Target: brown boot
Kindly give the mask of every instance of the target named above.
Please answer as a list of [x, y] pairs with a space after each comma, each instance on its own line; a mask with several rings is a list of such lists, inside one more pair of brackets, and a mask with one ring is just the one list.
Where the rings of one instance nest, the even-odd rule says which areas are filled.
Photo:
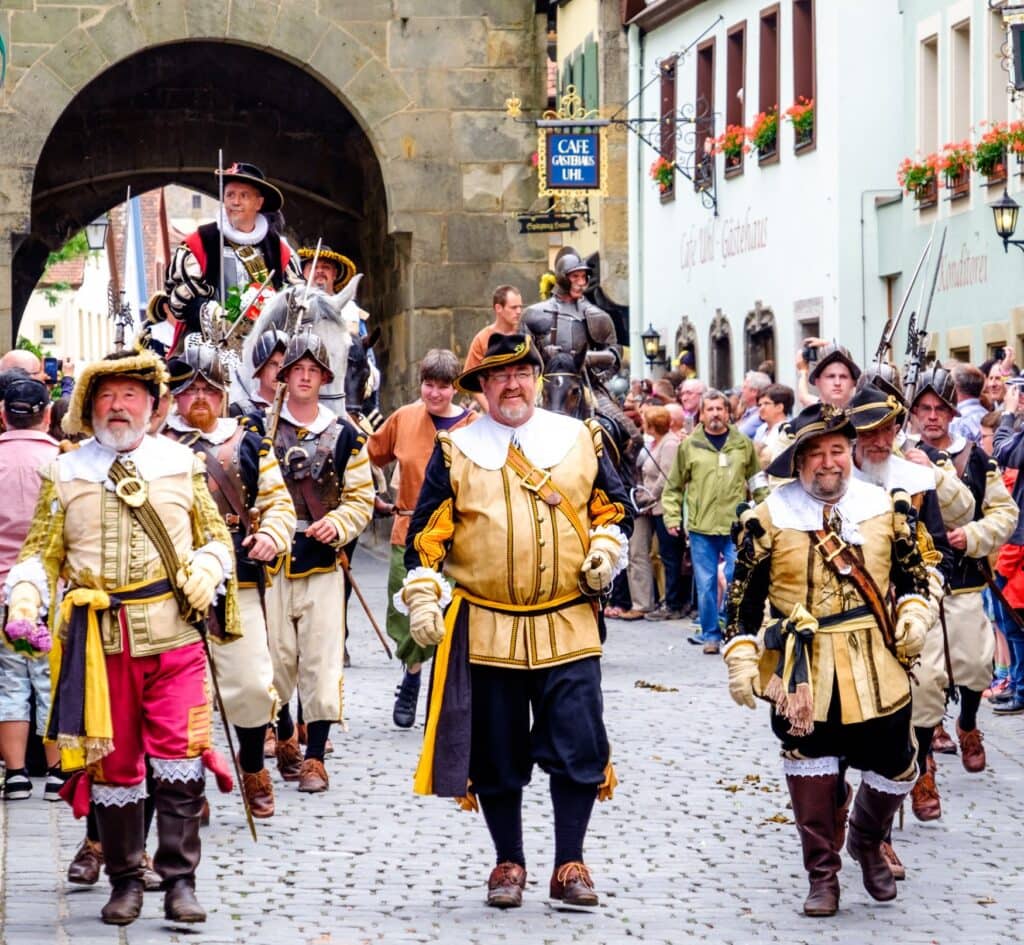
[[329, 779], [322, 761], [315, 758], [307, 758], [301, 763], [298, 790], [305, 793], [320, 793], [326, 791], [329, 786]]
[[67, 879], [69, 883], [89, 886], [97, 883], [103, 863], [103, 852], [100, 843], [92, 841], [87, 837], [83, 840], [69, 866], [67, 872]]
[[307, 727], [305, 723], [296, 723], [296, 733], [299, 745], [304, 746], [308, 744], [308, 738]]
[[205, 921], [206, 914], [194, 895], [195, 873], [201, 858], [200, 815], [204, 800], [205, 783], [203, 779], [167, 780], [158, 777], [154, 782], [154, 803], [156, 811], [158, 846], [154, 859], [154, 866], [163, 878], [165, 892], [164, 905], [165, 917], [173, 922], [196, 923]]
[[957, 749], [956, 745], [945, 729], [941, 721], [934, 730], [930, 747], [932, 752], [943, 754], [957, 754]]
[[853, 860], [860, 865], [865, 889], [876, 901], [889, 901], [897, 896], [896, 881], [881, 851], [881, 844], [888, 835], [893, 816], [902, 802], [903, 795], [878, 791], [862, 781], [856, 796], [849, 820], [847, 850]]
[[299, 781], [301, 767], [303, 760], [303, 755], [295, 732], [292, 736], [286, 741], [278, 740], [276, 750], [278, 770], [284, 781]]
[[883, 841], [881, 845], [881, 854], [886, 861], [893, 876], [896, 881], [903, 881], [906, 877], [906, 871], [891, 842]]
[[109, 899], [101, 911], [101, 919], [105, 924], [128, 925], [139, 917], [143, 901], [142, 863], [144, 852], [144, 800], [139, 800], [122, 806], [93, 804], [107, 872], [112, 888]]
[[264, 738], [264, 758], [275, 758], [276, 754], [277, 740], [275, 731], [272, 725], [268, 725], [266, 731]]
[[911, 792], [911, 802], [912, 812], [918, 820], [925, 821], [935, 820], [941, 818], [941, 805], [940, 798], [935, 781], [935, 777], [933, 771], [927, 771], [918, 778]]
[[960, 745], [962, 762], [964, 769], [972, 773], [982, 772], [986, 766], [986, 756], [983, 744], [983, 735], [977, 727], [968, 733], [961, 729], [959, 722], [957, 722], [956, 729], [957, 737]]
[[570, 907], [582, 907], [587, 908], [597, 906], [599, 902], [589, 870], [582, 862], [574, 861], [557, 866], [552, 875], [549, 886], [550, 898]]
[[844, 800], [838, 804], [836, 812], [836, 830], [834, 848], [838, 853], [843, 849], [846, 837], [846, 831], [850, 808], [854, 795], [852, 787], [843, 777], [842, 788]]
[[811, 916], [831, 916], [837, 912], [840, 892], [837, 873], [841, 868], [841, 860], [835, 844], [838, 830], [837, 807], [836, 800], [839, 781], [838, 773], [824, 776], [786, 776], [794, 817], [802, 845], [804, 865], [809, 879], [810, 889], [803, 906], [804, 914]]
[[274, 793], [268, 769], [264, 768], [255, 773], [243, 772], [242, 790], [253, 817], [257, 819], [263, 819], [272, 817], [275, 811]]
[[504, 909], [521, 907], [522, 902], [522, 896], [526, 881], [526, 871], [524, 867], [510, 861], [506, 861], [497, 865], [491, 873], [488, 882], [487, 906]]

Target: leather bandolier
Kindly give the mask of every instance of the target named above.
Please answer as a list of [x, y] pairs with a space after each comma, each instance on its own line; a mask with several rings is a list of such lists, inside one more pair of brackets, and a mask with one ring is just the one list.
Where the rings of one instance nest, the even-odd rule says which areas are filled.
[[297, 578], [313, 573], [334, 570], [337, 565], [337, 552], [331, 546], [305, 536], [305, 528], [339, 505], [343, 494], [343, 481], [348, 460], [365, 442], [366, 436], [343, 418], [337, 418], [318, 435], [307, 434], [299, 438], [299, 428], [284, 419], [280, 422], [274, 444], [274, 449], [296, 511], [297, 525], [291, 552], [271, 568], [276, 575], [284, 563], [286, 577]]

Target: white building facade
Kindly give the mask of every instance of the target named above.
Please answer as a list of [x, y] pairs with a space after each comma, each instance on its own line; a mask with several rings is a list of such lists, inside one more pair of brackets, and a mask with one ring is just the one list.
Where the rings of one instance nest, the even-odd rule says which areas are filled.
[[[770, 3], [741, 0], [657, 0], [635, 14], [629, 22], [631, 116], [667, 157], [674, 153], [678, 167], [669, 193], [662, 194], [649, 172], [659, 153], [637, 139], [630, 160], [632, 349], [642, 351], [640, 334], [649, 325], [659, 332], [669, 364], [686, 348], [695, 353], [698, 376], [720, 389], [740, 384], [744, 373], [771, 359], [779, 382], [795, 384], [795, 356], [808, 335], [840, 340], [860, 359], [874, 352], [873, 312], [887, 302], [878, 276], [875, 201], [899, 196], [895, 178], [903, 116], [901, 18], [895, 0], [862, 0], [856, 3], [792, 0]], [[748, 150], [733, 167], [724, 154], [709, 155], [705, 140], [720, 135], [728, 125], [751, 127], [759, 113], [778, 109], [779, 119], [775, 150]], [[801, 99], [813, 102], [813, 127], [801, 139], [784, 113]], [[634, 356], [634, 377], [661, 373], [667, 366], [650, 367]], [[712, 163], [714, 184], [702, 194], [695, 188], [706, 185]]]

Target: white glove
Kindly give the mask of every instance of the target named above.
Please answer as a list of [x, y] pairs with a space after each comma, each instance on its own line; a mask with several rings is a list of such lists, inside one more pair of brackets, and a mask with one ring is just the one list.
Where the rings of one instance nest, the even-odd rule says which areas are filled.
[[35, 585], [27, 581], [19, 581], [11, 590], [8, 600], [7, 617], [9, 621], [23, 620], [33, 623], [38, 622], [42, 600], [40, 594]]
[[182, 588], [190, 605], [197, 611], [205, 613], [213, 602], [216, 590], [224, 578], [224, 572], [221, 562], [215, 555], [205, 552], [200, 552], [193, 557], [187, 569], [179, 569], [176, 576], [176, 584]]
[[419, 646], [426, 647], [437, 645], [442, 641], [445, 633], [444, 619], [439, 602], [439, 593], [437, 585], [429, 581], [414, 581], [402, 590], [402, 598], [408, 607], [410, 635]]
[[614, 567], [619, 558], [620, 550], [619, 542], [613, 536], [600, 533], [591, 536], [590, 548], [580, 571], [580, 579], [591, 591], [600, 592], [611, 585], [614, 574]]
[[915, 597], [905, 599], [897, 605], [897, 616], [895, 632], [896, 655], [900, 661], [906, 663], [919, 655], [923, 648], [926, 635], [932, 623], [931, 617], [927, 603], [922, 598]]
[[752, 709], [756, 708], [754, 685], [759, 675], [758, 665], [759, 657], [756, 646], [751, 642], [740, 642], [731, 647], [724, 657], [727, 666], [729, 691], [732, 698], [739, 706], [746, 706]]

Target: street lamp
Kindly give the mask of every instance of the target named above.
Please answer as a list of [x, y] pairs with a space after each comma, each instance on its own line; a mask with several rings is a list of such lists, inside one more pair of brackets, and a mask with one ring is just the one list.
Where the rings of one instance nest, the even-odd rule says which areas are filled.
[[1004, 252], [1008, 252], [1008, 246], [1012, 244], [1024, 250], [1024, 240], [1012, 239], [1017, 226], [1020, 206], [1014, 199], [1010, 198], [1004, 186], [1004, 192], [1000, 199], [990, 206], [993, 212], [995, 228], [998, 236], [1002, 239], [1004, 246]]
[[648, 329], [641, 334], [645, 358], [647, 359], [648, 366], [652, 368], [659, 356], [660, 342], [660, 333], [654, 328], [652, 323], [649, 323]]
[[103, 213], [90, 223], [86, 225], [85, 230], [88, 247], [91, 251], [98, 251], [104, 248], [106, 239], [106, 235], [109, 225], [109, 220], [107, 214]]

